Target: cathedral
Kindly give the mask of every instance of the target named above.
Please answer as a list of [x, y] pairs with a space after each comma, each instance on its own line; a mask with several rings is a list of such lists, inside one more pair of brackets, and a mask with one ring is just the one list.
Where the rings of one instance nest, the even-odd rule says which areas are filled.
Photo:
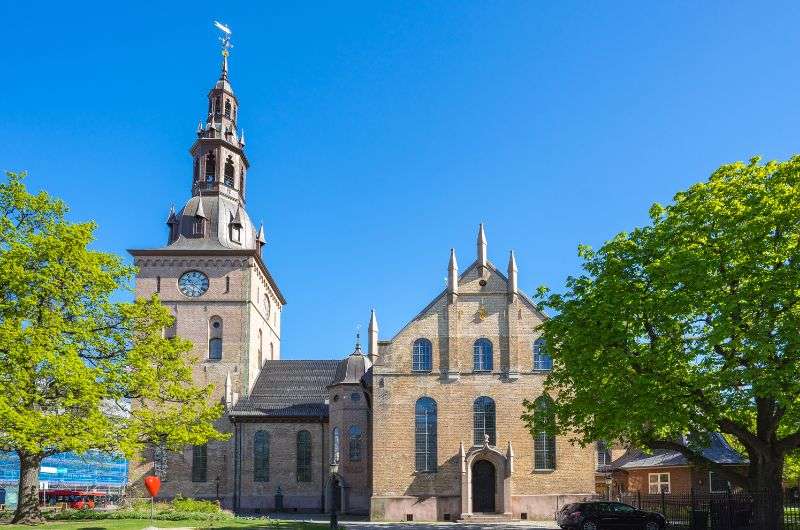
[[536, 329], [545, 317], [518, 287], [516, 257], [510, 251], [504, 271], [489, 259], [486, 233], [482, 224], [469, 263], [460, 269], [455, 250], [450, 250], [447, 285], [393, 337], [381, 337], [374, 309], [363, 348], [358, 339], [352, 352], [337, 360], [292, 360], [281, 355], [281, 324], [286, 300], [263, 257], [264, 227], [254, 225], [246, 209], [247, 182], [250, 177], [239, 104], [229, 79], [228, 58], [224, 51], [220, 76], [208, 94], [207, 118], [198, 127], [192, 149], [191, 197], [179, 211], [169, 211], [165, 246], [130, 251], [137, 269], [136, 297], [158, 296], [176, 317], [166, 336], [180, 336], [193, 341], [193, 377], [199, 385], [214, 385], [212, 398], [226, 409], [216, 428], [231, 435], [229, 440], [186, 448], [178, 454], [153, 448], [130, 466], [129, 484], [140, 485], [144, 475], [155, 473], [162, 478], [161, 496], [218, 499], [223, 506], [239, 512], [328, 512], [369, 515], [373, 520], [429, 521], [550, 518], [562, 504], [595, 494], [596, 448], [572, 445], [567, 438], [530, 433], [521, 420], [524, 399], [531, 399], [542, 411], [552, 402], [542, 387], [552, 361]]

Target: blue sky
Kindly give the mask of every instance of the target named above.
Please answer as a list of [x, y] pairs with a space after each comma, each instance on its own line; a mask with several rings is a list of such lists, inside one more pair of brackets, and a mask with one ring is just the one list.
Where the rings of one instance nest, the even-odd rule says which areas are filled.
[[796, 152], [800, 127], [799, 4], [727, 2], [201, 2], [55, 2], [44, 4], [3, 0], [0, 9], [5, 28], [1, 170], [29, 170], [28, 186], [65, 198], [75, 220], [95, 219], [99, 225], [96, 247], [115, 252], [164, 244], [168, 209], [187, 200], [191, 177], [190, 145], [206, 107], [206, 94], [218, 75], [218, 45], [211, 21], [221, 19], [234, 29], [230, 74], [239, 99], [251, 165], [247, 207], [254, 221], [264, 220], [268, 241], [264, 258], [288, 300], [283, 319], [284, 358], [339, 357], [351, 352], [356, 324], [366, 327], [370, 307], [377, 307], [382, 338], [389, 338], [443, 288], [450, 246], [456, 248], [462, 269], [474, 259], [477, 223], [486, 223], [490, 259], [505, 269], [509, 248], [517, 252], [521, 288], [529, 293], [542, 283], [559, 290], [566, 276], [578, 272], [577, 244], [598, 245], [615, 234], [646, 222], [647, 207], [704, 178], [720, 164], [751, 157], [785, 158]]

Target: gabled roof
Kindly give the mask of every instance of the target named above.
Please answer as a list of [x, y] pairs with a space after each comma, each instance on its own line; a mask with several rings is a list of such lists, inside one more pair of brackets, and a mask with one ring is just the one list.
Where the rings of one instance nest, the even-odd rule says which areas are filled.
[[328, 416], [328, 406], [326, 402], [328, 395], [327, 386], [331, 383], [341, 360], [267, 360], [264, 364], [261, 372], [249, 396], [241, 398], [229, 413], [230, 416], [287, 417], [315, 417], [319, 418]]
[[[629, 449], [627, 452], [608, 466], [612, 470], [621, 469], [625, 470], [629, 469], [663, 467], [686, 466], [691, 464], [681, 452], [669, 450], [655, 450], [650, 455], [639, 449]], [[742, 465], [747, 464], [748, 461], [733, 449], [721, 434], [713, 433], [708, 447], [704, 448], [701, 452], [704, 457], [719, 464]], [[683, 446], [688, 446], [688, 442], [684, 436], [680, 441]]]

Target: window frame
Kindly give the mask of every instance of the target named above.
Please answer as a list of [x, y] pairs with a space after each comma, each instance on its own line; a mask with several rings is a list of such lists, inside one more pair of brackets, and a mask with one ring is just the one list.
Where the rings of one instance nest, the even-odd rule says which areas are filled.
[[355, 425], [350, 425], [348, 428], [348, 460], [351, 462], [360, 462], [363, 458], [363, 438], [364, 433], [362, 427]]
[[547, 372], [552, 371], [553, 363], [552, 356], [546, 351], [546, 341], [542, 336], [533, 341], [532, 351], [533, 349], [533, 371], [538, 372]]
[[[732, 490], [730, 481], [722, 476], [721, 474], [716, 472], [710, 469], [708, 473], [709, 479], [709, 493], [728, 493]], [[725, 482], [728, 489], [718, 490], [713, 489], [714, 480], [712, 475], [715, 475]]]
[[[297, 482], [312, 482], [313, 450], [313, 443], [310, 431], [304, 429], [297, 432], [296, 439], [296, 478]], [[307, 439], [300, 439], [303, 434], [307, 435]]]
[[[480, 337], [473, 344], [473, 372], [486, 373], [491, 373], [493, 370], [493, 345], [492, 341], [485, 337]], [[488, 345], [488, 353], [482, 348]], [[488, 358], [488, 367], [485, 365]]]
[[[485, 442], [485, 435], [489, 433], [489, 445], [496, 445], [496, 403], [490, 396], [480, 396], [473, 401], [473, 446], [482, 446]], [[491, 405], [491, 412], [486, 411], [486, 405]], [[483, 410], [478, 410], [479, 402], [483, 405]], [[491, 423], [491, 431], [489, 432], [487, 427]], [[490, 423], [486, 420], [490, 417]]]
[[[662, 493], [668, 494], [671, 493], [671, 472], [657, 472], [653, 473], [648, 473], [648, 494], [662, 494], [661, 486], [666, 484], [667, 490]], [[667, 477], [666, 483], [662, 479], [663, 475]], [[654, 482], [652, 481], [652, 477], [656, 477], [658, 481]], [[657, 486], [656, 491], [652, 491], [654, 485]]]
[[[261, 429], [254, 433], [253, 440], [253, 482], [270, 482], [270, 453], [271, 437], [268, 431]], [[259, 441], [261, 441], [263, 449], [259, 452]], [[259, 454], [261, 452], [264, 454]]]
[[208, 463], [207, 444], [203, 444], [201, 445], [196, 445], [192, 446], [193, 450], [191, 476], [191, 481], [199, 483], [206, 482], [208, 481]]
[[432, 372], [432, 343], [428, 338], [421, 337], [416, 339], [412, 345], [412, 372], [427, 373]]
[[[534, 459], [534, 471], [543, 472], [550, 472], [556, 470], [557, 466], [557, 451], [556, 436], [548, 433], [544, 430], [538, 432], [533, 435], [534, 449], [533, 453]], [[534, 401], [534, 414], [552, 413], [550, 409], [554, 405], [552, 400], [547, 394], [543, 394]]]
[[435, 473], [438, 468], [438, 406], [436, 401], [428, 396], [422, 396], [416, 400], [414, 413], [415, 421], [415, 438], [414, 442], [415, 460], [415, 471], [419, 473]]

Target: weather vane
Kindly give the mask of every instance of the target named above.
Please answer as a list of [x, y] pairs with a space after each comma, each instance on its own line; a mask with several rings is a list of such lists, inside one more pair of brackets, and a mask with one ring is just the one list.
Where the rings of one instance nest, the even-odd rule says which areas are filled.
[[230, 28], [224, 24], [215, 20], [213, 23], [216, 28], [223, 32], [223, 35], [219, 39], [222, 44], [222, 56], [227, 58], [229, 54], [229, 49], [233, 47], [230, 41], [231, 36], [232, 32]]

